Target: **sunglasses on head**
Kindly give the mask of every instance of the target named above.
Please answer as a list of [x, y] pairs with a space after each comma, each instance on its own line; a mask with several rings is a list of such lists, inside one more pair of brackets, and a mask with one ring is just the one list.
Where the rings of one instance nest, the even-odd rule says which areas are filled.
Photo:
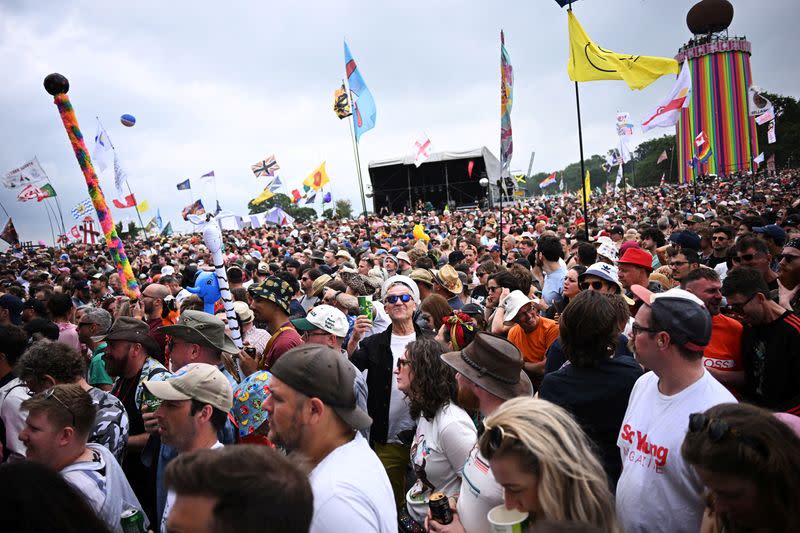
[[689, 432], [694, 433], [707, 432], [709, 441], [713, 444], [719, 443], [727, 436], [732, 436], [753, 449], [763, 457], [768, 457], [768, 451], [765, 447], [762, 442], [755, 440], [744, 435], [735, 428], [731, 428], [729, 424], [724, 420], [708, 417], [703, 413], [692, 413], [689, 418]]
[[56, 400], [56, 402], [60, 404], [64, 409], [68, 411], [71, 416], [72, 420], [72, 426], [75, 427], [75, 415], [71, 408], [67, 406], [64, 402], [55, 395], [55, 388], [51, 388], [43, 393], [43, 398], [47, 400], [52, 399]]
[[403, 303], [407, 303], [412, 300], [412, 296], [408, 294], [402, 294], [400, 295], [390, 295], [385, 297], [385, 301], [390, 304], [395, 304], [399, 300], [403, 302]]
[[489, 449], [493, 452], [497, 451], [502, 445], [503, 442], [506, 437], [513, 438], [513, 436], [506, 434], [502, 426], [495, 426], [493, 427], [486, 427], [485, 431], [488, 436], [488, 445]]
[[601, 281], [584, 281], [579, 283], [580, 290], [587, 290], [591, 287], [594, 290], [600, 291], [605, 285], [605, 283]]

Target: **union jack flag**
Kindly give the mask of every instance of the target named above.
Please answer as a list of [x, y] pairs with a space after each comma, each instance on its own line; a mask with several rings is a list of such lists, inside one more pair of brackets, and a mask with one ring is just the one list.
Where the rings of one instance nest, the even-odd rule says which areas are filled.
[[272, 177], [276, 171], [280, 169], [275, 157], [274, 154], [262, 161], [251, 166], [251, 168], [256, 177], [265, 176]]

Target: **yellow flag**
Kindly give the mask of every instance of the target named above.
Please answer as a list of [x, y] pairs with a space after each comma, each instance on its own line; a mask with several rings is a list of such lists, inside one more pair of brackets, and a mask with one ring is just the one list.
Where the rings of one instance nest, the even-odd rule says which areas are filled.
[[136, 207], [136, 208], [140, 214], [149, 210], [149, 205], [146, 199], [138, 203]]
[[258, 205], [262, 203], [275, 195], [267, 186], [262, 193], [250, 201], [254, 205]]
[[672, 58], [623, 54], [616, 53], [602, 48], [590, 39], [570, 9], [568, 13], [568, 24], [570, 43], [570, 54], [568, 66], [568, 73], [571, 80], [581, 82], [600, 80], [624, 80], [631, 89], [641, 89], [647, 86], [660, 77], [670, 73], [677, 75], [680, 69], [677, 61]]
[[585, 197], [585, 202], [588, 206], [591, 196], [590, 173], [591, 172], [587, 169], [585, 173], [584, 185]]
[[326, 184], [330, 181], [325, 169], [325, 162], [324, 162], [304, 180], [303, 185], [304, 185], [314, 190], [319, 190]]

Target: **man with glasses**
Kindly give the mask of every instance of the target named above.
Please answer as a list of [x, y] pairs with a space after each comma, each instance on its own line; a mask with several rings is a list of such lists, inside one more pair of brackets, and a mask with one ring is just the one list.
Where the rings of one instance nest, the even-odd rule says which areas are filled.
[[745, 373], [743, 395], [748, 401], [771, 410], [800, 414], [800, 317], [795, 312], [787, 310], [768, 297], [769, 291], [760, 272], [750, 268], [740, 267], [729, 273], [722, 286], [722, 293], [727, 299], [729, 312], [742, 317], [744, 326], [742, 350]]
[[734, 269], [742, 267], [754, 269], [760, 273], [764, 282], [770, 291], [775, 291], [776, 295], [779, 288], [778, 279], [778, 274], [771, 269], [771, 265], [772, 257], [765, 241], [756, 237], [749, 236], [740, 238], [737, 242], [735, 248], [736, 255], [733, 257]]
[[[152, 445], [145, 451], [150, 435], [145, 429], [144, 420], [142, 416], [143, 398], [143, 381], [164, 379], [170, 375], [168, 370], [150, 355], [158, 352], [159, 347], [149, 334], [148, 324], [133, 317], [120, 317], [115, 322], [107, 335], [98, 337], [96, 341], [106, 341], [108, 345], [104, 358], [106, 369], [110, 376], [117, 378], [111, 393], [121, 401], [127, 413], [130, 425], [129, 429], [128, 450], [122, 465], [126, 475], [149, 517], [154, 518], [156, 514], [156, 457], [159, 446]], [[147, 461], [148, 467], [144, 465], [143, 460]]]
[[725, 263], [727, 259], [729, 249], [730, 249], [734, 233], [732, 228], [726, 227], [718, 227], [713, 229], [711, 237], [712, 253], [703, 263], [706, 266], [713, 268], [721, 263]]
[[108, 374], [105, 368], [104, 355], [107, 348], [107, 341], [94, 341], [94, 337], [105, 335], [112, 325], [112, 315], [104, 309], [90, 308], [84, 311], [77, 325], [78, 336], [81, 343], [91, 351], [87, 374], [88, 384], [104, 391], [110, 391], [113, 385], [113, 380]]
[[306, 312], [319, 302], [319, 298], [312, 295], [314, 281], [322, 275], [322, 272], [317, 269], [310, 268], [303, 270], [300, 279], [300, 284], [303, 295], [298, 301], [302, 307]]
[[617, 513], [623, 530], [631, 532], [697, 532], [700, 528], [704, 507], [703, 486], [698, 476], [681, 457], [680, 448], [686, 434], [689, 415], [721, 403], [736, 402], [734, 396], [705, 370], [702, 357], [711, 336], [711, 317], [700, 299], [685, 290], [675, 288], [655, 295], [641, 285], [634, 285], [631, 290], [643, 303], [636, 315], [633, 327], [633, 342], [635, 354], [640, 364], [651, 370], [638, 379], [631, 393], [617, 441], [621, 453], [623, 468], [616, 492]]
[[671, 275], [673, 280], [679, 283], [689, 272], [700, 267], [700, 259], [697, 251], [687, 248], [673, 248], [668, 254], [668, 264], [671, 269]]
[[408, 344], [414, 341], [422, 332], [412, 319], [419, 302], [419, 292], [416, 283], [409, 277], [399, 275], [388, 278], [383, 284], [381, 294], [391, 325], [383, 332], [363, 338], [372, 329], [372, 323], [364, 314], [357, 318], [350, 341], [352, 347], [359, 346], [352, 353], [351, 360], [360, 371], [368, 370], [367, 383], [370, 392], [367, 403], [369, 414], [373, 421], [370, 431], [370, 441], [387, 472], [398, 508], [405, 502], [405, 475], [410, 453], [410, 439], [413, 435], [414, 422], [410, 415], [407, 397], [398, 389], [394, 371], [398, 359], [403, 355]]
[[779, 303], [785, 308], [796, 312], [800, 311], [800, 238], [795, 238], [787, 242], [780, 255], [776, 257], [779, 267]]
[[[28, 411], [25, 428], [20, 434], [20, 439], [27, 447], [27, 459], [47, 466], [57, 471], [83, 496], [87, 503], [111, 531], [122, 533], [120, 515], [128, 509], [144, 510], [116, 459], [104, 446], [86, 441], [95, 423], [96, 410], [91, 395], [77, 384], [60, 384], [37, 394], [23, 403], [22, 408]], [[149, 522], [145, 515], [143, 525], [148, 526]]]

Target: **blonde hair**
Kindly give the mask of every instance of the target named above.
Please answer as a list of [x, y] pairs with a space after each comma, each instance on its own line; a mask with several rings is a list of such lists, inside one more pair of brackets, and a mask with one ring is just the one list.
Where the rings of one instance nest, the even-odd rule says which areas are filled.
[[[580, 522], [598, 527], [604, 531], [621, 532], [616, 517], [614, 500], [604, 471], [588, 438], [574, 419], [562, 408], [545, 400], [530, 398], [516, 398], [506, 402], [484, 421], [486, 431], [482, 434], [479, 443], [481, 453], [489, 460], [502, 456], [512, 455], [518, 458], [521, 468], [531, 471], [538, 479], [538, 498], [542, 511], [537, 520], [566, 521]], [[504, 436], [496, 448], [491, 444], [498, 431]]]

